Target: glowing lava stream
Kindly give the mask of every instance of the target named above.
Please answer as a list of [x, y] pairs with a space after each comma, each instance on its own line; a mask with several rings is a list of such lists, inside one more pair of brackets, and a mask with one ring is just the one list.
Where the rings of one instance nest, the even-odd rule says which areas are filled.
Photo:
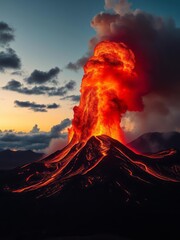
[[[107, 155], [108, 147], [104, 145], [100, 138], [96, 139], [100, 142], [101, 155], [93, 165], [92, 163], [92, 166], [87, 169], [86, 169], [82, 167], [76, 171], [70, 171], [73, 169], [71, 169], [67, 172], [65, 174], [61, 174], [62, 172], [67, 166], [73, 158], [74, 156], [78, 154], [85, 144], [81, 144], [80, 147], [77, 147], [77, 150], [72, 153], [71, 154], [69, 150], [68, 154], [65, 147], [65, 153], [64, 152], [59, 155], [58, 154], [59, 160], [62, 163], [60, 167], [55, 170], [52, 174], [48, 175], [48, 174], [41, 180], [33, 184], [31, 181], [31, 177], [34, 177], [37, 173], [37, 175], [40, 173], [36, 172], [35, 174], [32, 174], [26, 178], [26, 180], [27, 184], [30, 180], [31, 184], [23, 188], [13, 190], [13, 192], [19, 193], [21, 192], [35, 190], [39, 188], [43, 187], [51, 183], [55, 180], [60, 177], [62, 182], [76, 175], [80, 174], [84, 175], [88, 173], [90, 171]], [[67, 156], [63, 157], [65, 155], [66, 152], [67, 154]], [[45, 164], [49, 165], [49, 163], [47, 163]]]

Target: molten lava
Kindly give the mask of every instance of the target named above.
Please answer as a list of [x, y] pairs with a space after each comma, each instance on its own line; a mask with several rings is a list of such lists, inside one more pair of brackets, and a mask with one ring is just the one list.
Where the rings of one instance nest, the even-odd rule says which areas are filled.
[[144, 84], [141, 84], [141, 81], [137, 74], [134, 70], [135, 66], [135, 57], [133, 53], [125, 44], [106, 41], [103, 41], [98, 44], [95, 49], [93, 55], [84, 66], [84, 71], [85, 73], [82, 81], [81, 90], [81, 97], [79, 106], [74, 106], [74, 118], [72, 122], [72, 127], [69, 132], [69, 139], [70, 141], [74, 135], [76, 142], [87, 141], [91, 136], [95, 136], [105, 134], [122, 142], [124, 141], [123, 133], [120, 124], [122, 116], [126, 111], [139, 111], [143, 110], [142, 97], [144, 93]]

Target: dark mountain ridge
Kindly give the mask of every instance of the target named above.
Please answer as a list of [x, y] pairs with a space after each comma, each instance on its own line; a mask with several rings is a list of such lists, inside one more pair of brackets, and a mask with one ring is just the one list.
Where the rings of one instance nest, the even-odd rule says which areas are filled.
[[0, 152], [0, 169], [4, 170], [8, 170], [28, 164], [34, 161], [42, 158], [44, 154], [42, 153], [37, 153], [30, 150], [24, 151], [16, 151], [8, 150], [9, 149]]

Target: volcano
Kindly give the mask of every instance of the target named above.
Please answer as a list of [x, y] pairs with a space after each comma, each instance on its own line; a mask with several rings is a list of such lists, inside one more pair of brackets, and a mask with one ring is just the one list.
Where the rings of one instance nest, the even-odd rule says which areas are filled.
[[150, 185], [160, 185], [165, 183], [163, 182], [176, 183], [180, 181], [179, 168], [180, 170], [179, 154], [176, 150], [172, 149], [148, 156], [137, 154], [118, 141], [106, 135], [92, 136], [87, 142], [78, 143], [74, 145], [71, 143], [64, 148], [41, 160], [28, 165], [26, 165], [16, 171], [15, 177], [7, 189], [8, 189], [15, 193], [28, 192], [33, 191], [41, 196], [48, 196], [53, 195], [68, 187], [68, 185], [73, 185], [72, 183], [76, 179], [80, 188], [88, 188], [100, 183], [110, 182], [118, 187], [122, 192], [127, 201], [133, 198], [138, 198], [138, 190], [139, 186], [144, 187]]
[[[32, 237], [43, 232], [50, 234], [89, 234], [103, 232], [112, 233], [117, 233], [122, 235], [139, 239], [144, 239], [145, 234], [149, 231], [151, 231], [146, 238], [151, 237], [157, 232], [163, 236], [168, 234], [173, 235], [178, 231], [178, 223], [175, 219], [179, 216], [180, 184], [180, 154], [177, 150], [172, 149], [148, 156], [135, 153], [118, 141], [106, 135], [93, 136], [86, 142], [74, 144], [70, 143], [63, 149], [45, 158], [12, 171], [1, 178], [1, 200], [1, 217], [9, 222], [9, 218], [15, 232], [22, 235], [22, 230]], [[5, 228], [4, 224], [7, 222], [3, 220], [3, 231]]]

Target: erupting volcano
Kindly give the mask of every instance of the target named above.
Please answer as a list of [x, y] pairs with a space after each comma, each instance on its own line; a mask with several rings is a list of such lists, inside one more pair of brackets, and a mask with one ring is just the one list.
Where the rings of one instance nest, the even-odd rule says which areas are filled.
[[[72, 126], [69, 130], [69, 142], [67, 146], [45, 158], [19, 168], [1, 176], [1, 187], [0, 191], [4, 204], [1, 210], [3, 220], [12, 218], [13, 226], [18, 213], [21, 217], [20, 225], [27, 229], [28, 225], [34, 224], [34, 228], [47, 229], [53, 233], [58, 230], [62, 234], [65, 228], [66, 233], [82, 231], [85, 227], [91, 233], [93, 228], [98, 230], [113, 229], [116, 225], [116, 231], [128, 233], [131, 228], [139, 236], [139, 228], [149, 231], [149, 224], [154, 224], [155, 229], [169, 229], [178, 228], [177, 223], [173, 221], [175, 215], [180, 214], [177, 210], [180, 198], [179, 194], [180, 170], [179, 152], [173, 149], [149, 155], [141, 155], [129, 149], [124, 143], [123, 132], [120, 125], [123, 114], [127, 111], [143, 111], [142, 97], [147, 93], [147, 83], [142, 80], [136, 71], [134, 54], [127, 46], [122, 43], [103, 41], [96, 46], [94, 54], [87, 62], [84, 67], [85, 72], [81, 87], [81, 97], [79, 105], [74, 107], [74, 118], [72, 122]], [[15, 210], [16, 214], [13, 221], [12, 214]], [[24, 221], [24, 211], [27, 216]], [[10, 207], [8, 204], [12, 198]], [[166, 213], [168, 217], [163, 217]]]
[[[120, 125], [122, 114], [128, 111], [143, 111], [142, 97], [147, 90], [146, 84], [142, 82], [135, 70], [135, 57], [133, 53], [127, 46], [122, 43], [103, 41], [97, 45], [94, 51], [94, 55], [88, 60], [84, 67], [85, 74], [82, 81], [81, 90], [81, 97], [79, 106], [74, 106], [74, 118], [72, 122], [72, 126], [69, 130], [69, 144], [63, 149], [43, 159], [23, 167], [16, 170], [13, 181], [8, 182], [6, 189], [14, 193], [30, 192], [32, 191], [39, 196], [50, 196], [73, 184], [74, 179], [79, 178], [79, 187], [86, 188], [106, 181], [110, 173], [113, 183], [123, 190], [128, 199], [138, 194], [131, 189], [133, 184], [129, 184], [129, 178], [134, 182], [144, 186], [144, 184], [160, 184], [166, 182], [179, 182], [180, 178], [179, 171], [179, 163], [177, 160], [178, 151], [172, 149], [150, 156], [142, 156], [132, 151], [122, 144], [125, 140]], [[112, 173], [103, 170], [108, 166], [114, 169]]]

